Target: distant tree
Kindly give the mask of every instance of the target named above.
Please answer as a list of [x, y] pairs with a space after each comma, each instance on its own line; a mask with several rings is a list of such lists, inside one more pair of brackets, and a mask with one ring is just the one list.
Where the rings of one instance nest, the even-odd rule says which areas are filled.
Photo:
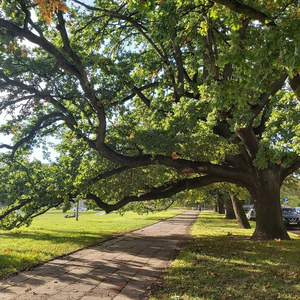
[[220, 214], [225, 214], [225, 200], [223, 194], [224, 193], [219, 192], [217, 193], [216, 194], [216, 211]]
[[230, 197], [231, 199], [233, 209], [237, 220], [240, 228], [243, 228], [250, 229], [251, 227], [243, 209], [242, 203], [241, 202], [235, 194], [231, 193]]
[[231, 200], [230, 195], [228, 195], [225, 200], [225, 208], [226, 212], [225, 210], [226, 219], [236, 219], [236, 216], [234, 211], [233, 204]]
[[[295, 207], [300, 207], [300, 182], [299, 175], [295, 175], [297, 176], [291, 176], [287, 177], [282, 186], [281, 193], [281, 198], [282, 204], [286, 204]], [[288, 198], [288, 203], [285, 203], [283, 199]]]
[[[300, 73], [299, 1], [252, 1], [220, 0], [210, 1], [198, 0], [128, 1], [96, 0], [92, 7], [77, 0], [66, 3], [56, 0], [2, 0], [0, 16], [0, 87], [2, 94], [0, 112], [10, 117], [1, 128], [1, 133], [14, 135], [12, 145], [0, 144], [1, 148], [10, 150], [13, 167], [49, 136], [57, 138], [59, 142], [57, 149], [62, 155], [53, 166], [42, 167], [42, 172], [28, 164], [30, 177], [45, 176], [31, 183], [38, 192], [34, 195], [28, 187], [23, 194], [19, 193], [0, 218], [17, 218], [13, 210], [26, 209], [32, 204], [33, 216], [65, 201], [69, 196], [90, 199], [107, 212], [120, 209], [130, 203], [139, 203], [164, 199], [162, 203], [180, 192], [220, 182], [230, 182], [245, 188], [249, 191], [256, 205], [257, 223], [252, 239], [290, 239], [281, 219], [280, 188], [285, 178], [300, 168], [300, 129], [298, 125], [300, 114], [299, 98]], [[48, 198], [47, 179], [54, 195], [53, 201]], [[47, 195], [42, 202], [42, 190]], [[29, 178], [25, 170], [21, 176]], [[8, 180], [3, 174], [2, 182]]]
[[225, 183], [217, 183], [219, 184], [214, 184], [208, 187], [201, 188], [206, 192], [207, 197], [214, 198], [216, 203], [216, 211], [223, 214], [225, 213], [225, 219], [237, 219], [240, 228], [251, 228], [247, 218], [244, 211], [241, 199], [244, 199], [250, 196], [247, 190], [236, 186], [232, 184]]

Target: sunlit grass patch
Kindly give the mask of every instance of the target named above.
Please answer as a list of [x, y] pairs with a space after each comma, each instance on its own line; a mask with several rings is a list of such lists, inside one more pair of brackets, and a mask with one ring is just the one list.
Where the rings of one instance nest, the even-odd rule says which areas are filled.
[[[239, 229], [236, 220], [226, 220], [224, 216], [213, 213], [201, 213], [191, 232], [193, 239], [192, 243], [182, 251], [173, 263], [169, 272], [165, 279], [163, 291], [153, 299], [201, 300], [244, 299], [251, 300], [264, 299], [300, 299], [300, 258], [299, 254], [300, 248], [300, 240], [296, 235], [291, 235], [292, 241], [276, 241], [256, 242], [249, 239], [255, 229]], [[256, 223], [252, 222], [253, 228]]]
[[151, 224], [180, 213], [180, 211], [171, 211], [162, 212], [145, 215], [140, 215], [130, 212], [122, 216], [118, 214], [98, 215], [97, 212], [91, 211], [80, 212], [78, 221], [73, 218], [64, 218], [64, 214], [60, 211], [51, 211], [34, 219], [31, 227], [23, 227], [9, 231], [0, 231], [0, 278], [9, 274], [61, 255], [66, 254], [86, 246], [94, 244], [103, 240], [113, 235], [124, 233]]

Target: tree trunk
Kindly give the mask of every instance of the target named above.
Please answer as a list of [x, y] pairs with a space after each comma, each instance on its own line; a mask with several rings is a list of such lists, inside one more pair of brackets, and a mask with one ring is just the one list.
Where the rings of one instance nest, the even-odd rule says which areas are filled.
[[251, 227], [247, 218], [244, 211], [242, 203], [235, 195], [230, 195], [231, 200], [234, 212], [240, 228], [250, 229]]
[[226, 217], [224, 218], [229, 219], [236, 219], [236, 215], [233, 208], [233, 204], [230, 198], [226, 197], [225, 203], [226, 211]]
[[221, 194], [217, 194], [217, 200], [216, 198], [217, 204], [217, 212], [220, 214], [225, 214], [224, 200], [222, 195]]
[[282, 220], [281, 209], [280, 196], [281, 178], [279, 169], [274, 168], [273, 170], [269, 169], [259, 170], [258, 173], [259, 180], [258, 180], [256, 188], [250, 191], [254, 200], [254, 207], [256, 211], [256, 228], [251, 239], [256, 240], [270, 240], [277, 239], [286, 240], [290, 239]]

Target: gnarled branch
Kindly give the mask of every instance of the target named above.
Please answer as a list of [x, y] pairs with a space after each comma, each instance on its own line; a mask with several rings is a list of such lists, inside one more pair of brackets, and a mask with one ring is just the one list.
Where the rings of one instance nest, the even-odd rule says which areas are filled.
[[271, 17], [260, 11], [250, 6], [235, 0], [213, 0], [213, 2], [224, 5], [225, 6], [231, 10], [245, 15], [251, 18], [252, 19], [257, 20], [264, 24], [268, 26], [276, 26], [275, 22], [273, 21]]
[[123, 207], [127, 204], [131, 202], [147, 201], [159, 199], [168, 198], [178, 193], [187, 189], [193, 189], [201, 187], [216, 182], [221, 182], [225, 179], [211, 176], [205, 176], [191, 179], [186, 179], [171, 183], [157, 188], [153, 188], [150, 192], [143, 194], [139, 196], [129, 196], [125, 197], [116, 203], [114, 204], [109, 204], [100, 199], [99, 197], [94, 194], [90, 193], [85, 196], [88, 199], [94, 200], [97, 205], [105, 210], [106, 213], [117, 210]]
[[29, 133], [23, 138], [18, 141], [14, 146], [10, 146], [6, 144], [0, 144], [0, 148], [5, 148], [10, 149], [12, 150], [11, 157], [12, 159], [14, 156], [16, 151], [25, 143], [31, 140], [35, 135], [45, 121], [51, 119], [56, 119], [52, 122], [58, 121], [56, 120], [61, 120], [65, 117], [62, 113], [56, 112], [52, 113], [51, 113], [40, 118], [31, 129]]

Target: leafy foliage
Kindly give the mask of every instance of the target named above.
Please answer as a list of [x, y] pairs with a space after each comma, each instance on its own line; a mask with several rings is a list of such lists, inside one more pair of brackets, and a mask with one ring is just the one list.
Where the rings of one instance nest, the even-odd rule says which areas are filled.
[[[66, 3], [59, 1], [3, 0], [1, 4], [0, 25], [0, 88], [3, 93], [0, 110], [11, 117], [0, 129], [3, 134], [14, 134], [13, 145], [1, 144], [0, 147], [11, 150], [12, 164], [17, 164], [48, 136], [56, 138], [60, 157], [53, 165], [41, 166], [45, 186], [48, 177], [57, 182], [52, 200], [46, 197], [45, 202], [34, 200], [36, 210], [65, 202], [67, 198], [85, 198], [93, 201], [107, 212], [120, 209], [133, 202], [141, 210], [155, 207], [158, 199], [168, 199], [159, 202], [166, 207], [170, 205], [170, 198], [187, 189], [193, 189], [221, 182], [229, 182], [247, 189], [257, 204], [257, 238], [288, 238], [280, 217], [280, 187], [284, 179], [299, 168], [299, 84], [299, 7], [296, 2], [245, 1], [241, 3], [234, 1], [171, 0], [155, 1], [118, 1], [96, 0], [92, 6], [76, 0]], [[263, 223], [266, 214], [272, 209], [277, 218], [270, 233]], [[25, 162], [31, 176], [36, 179], [40, 171], [34, 163]], [[13, 205], [16, 209], [27, 205], [20, 194]], [[13, 207], [9, 218], [15, 219]]]

